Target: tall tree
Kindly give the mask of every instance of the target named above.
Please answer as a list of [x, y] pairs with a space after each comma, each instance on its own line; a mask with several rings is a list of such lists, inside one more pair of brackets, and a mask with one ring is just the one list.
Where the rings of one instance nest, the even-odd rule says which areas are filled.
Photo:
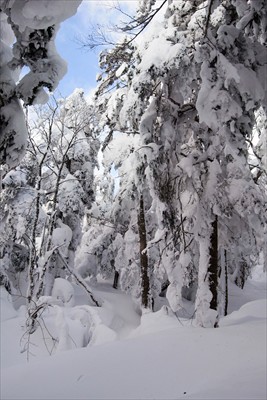
[[[81, 238], [83, 218], [94, 200], [94, 170], [97, 164], [97, 154], [99, 146], [95, 117], [92, 107], [87, 104], [81, 90], [77, 90], [66, 99], [55, 100], [54, 96], [46, 106], [35, 108], [29, 122], [29, 145], [25, 156], [19, 167], [7, 174], [3, 181], [3, 191], [1, 195], [1, 202], [7, 202], [0, 219], [0, 228], [3, 233], [1, 244], [1, 261], [5, 260], [3, 277], [7, 274], [15, 288], [25, 295], [25, 288], [19, 288], [18, 272], [27, 270], [25, 263], [28, 264], [28, 273], [25, 279], [28, 284], [27, 298], [30, 315], [36, 316], [36, 302], [43, 294], [51, 295], [55, 277], [64, 277], [71, 274], [81, 283], [82, 279], [74, 272], [74, 263], [75, 253]], [[15, 253], [21, 262], [21, 268], [15, 267], [13, 260]], [[35, 324], [32, 318], [32, 332], [35, 328]], [[93, 303], [95, 298], [90, 294]]]
[[[142, 41], [130, 41], [130, 47], [126, 46], [127, 40], [108, 53], [110, 65], [113, 57], [131, 56], [131, 62], [114, 71], [102, 63], [106, 76], [97, 93], [100, 98], [100, 106], [105, 111], [103, 118], [110, 130], [109, 139], [115, 130], [139, 134], [147, 189], [151, 199], [149, 209], [155, 213], [159, 229], [152, 231], [155, 239], [148, 240], [148, 246], [161, 248], [160, 266], [165, 272], [170, 283], [166, 296], [175, 312], [183, 307], [183, 293], [186, 286], [192, 287], [191, 295], [194, 300], [194, 286], [198, 286], [195, 300], [197, 324], [203, 326], [215, 326], [218, 315], [218, 281], [219, 269], [218, 256], [220, 248], [227, 250], [228, 260], [237, 255], [234, 265], [233, 275], [248, 276], [250, 261], [247, 246], [255, 253], [263, 246], [261, 235], [266, 220], [264, 216], [264, 199], [251, 173], [248, 163], [248, 145], [255, 123], [255, 114], [260, 106], [265, 107], [266, 102], [263, 88], [266, 48], [263, 43], [265, 10], [262, 0], [256, 7], [254, 2], [243, 7], [238, 3], [226, 0], [220, 3], [211, 1], [207, 4], [201, 1], [164, 2], [165, 14], [155, 27], [151, 23], [142, 34]], [[142, 7], [148, 6], [148, 14], [153, 12], [154, 2], [143, 2]], [[226, 233], [227, 229], [233, 232], [230, 240]], [[137, 192], [143, 186], [137, 179]], [[118, 80], [118, 88], [114, 89]]]

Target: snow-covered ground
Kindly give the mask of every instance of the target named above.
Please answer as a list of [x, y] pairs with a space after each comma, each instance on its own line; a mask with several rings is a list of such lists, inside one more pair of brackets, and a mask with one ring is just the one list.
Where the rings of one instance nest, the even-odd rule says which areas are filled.
[[[30, 339], [29, 354], [27, 350], [28, 336], [23, 337], [25, 314], [23, 306], [15, 312], [2, 288], [1, 298], [1, 400], [14, 399], [30, 400], [67, 399], [233, 399], [251, 400], [267, 398], [266, 377], [266, 276], [256, 271], [242, 291], [230, 284], [229, 308], [230, 314], [220, 320], [220, 329], [206, 329], [193, 327], [191, 320], [179, 319], [164, 304], [159, 311], [140, 316], [130, 298], [125, 294], [112, 288], [110, 283], [101, 283], [96, 293], [105, 300], [102, 309], [89, 306], [85, 296], [79, 288], [75, 287], [75, 305], [66, 304], [64, 308], [59, 304], [45, 310], [43, 316], [42, 329], [38, 329]], [[27, 363], [27, 353], [30, 359]], [[24, 345], [25, 351], [21, 352]]]

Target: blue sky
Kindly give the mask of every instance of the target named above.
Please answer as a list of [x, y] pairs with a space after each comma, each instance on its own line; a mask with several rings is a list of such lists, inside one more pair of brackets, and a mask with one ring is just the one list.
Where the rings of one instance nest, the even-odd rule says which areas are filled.
[[81, 47], [77, 42], [77, 38], [87, 34], [88, 30], [86, 22], [86, 18], [88, 18], [88, 26], [91, 18], [89, 13], [85, 13], [86, 7], [82, 4], [75, 15], [62, 23], [56, 38], [56, 46], [59, 54], [68, 64], [68, 72], [61, 81], [58, 87], [63, 96], [67, 96], [77, 87], [83, 88], [88, 93], [96, 84], [95, 80], [98, 70], [98, 55], [94, 52], [90, 52], [83, 49]]
[[[68, 65], [68, 72], [59, 84], [58, 89], [64, 97], [70, 95], [75, 88], [82, 88], [89, 94], [91, 90], [96, 87], [96, 76], [99, 72], [98, 63], [98, 56], [99, 50], [94, 52], [83, 49], [77, 42], [77, 38], [84, 36], [88, 33], [90, 24], [102, 24], [115, 23], [123, 17], [109, 7], [115, 2], [113, 1], [105, 1], [83, 0], [77, 11], [76, 15], [63, 22], [57, 34], [56, 40], [56, 44], [58, 52], [63, 59], [67, 61]], [[120, 3], [129, 10], [134, 10], [135, 0], [125, 0]]]

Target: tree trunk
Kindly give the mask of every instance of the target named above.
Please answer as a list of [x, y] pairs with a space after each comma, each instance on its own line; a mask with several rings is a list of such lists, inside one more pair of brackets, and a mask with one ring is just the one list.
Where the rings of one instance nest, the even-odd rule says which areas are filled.
[[115, 270], [114, 276], [113, 287], [115, 289], [117, 289], [118, 285], [119, 276], [119, 272]]
[[212, 294], [212, 299], [210, 303], [210, 308], [217, 311], [218, 295], [218, 240], [218, 220], [216, 215], [215, 218], [213, 222], [212, 223], [212, 231], [210, 239], [210, 255], [209, 266], [208, 270], [209, 276], [210, 290]]
[[247, 263], [245, 259], [242, 258], [240, 262], [238, 259], [237, 264], [237, 266], [233, 275], [235, 284], [242, 289], [243, 289], [245, 284], [248, 273], [249, 268]]
[[146, 234], [146, 225], [145, 220], [144, 205], [143, 196], [141, 196], [139, 204], [138, 227], [139, 231], [140, 249], [140, 255], [141, 277], [141, 296], [142, 306], [149, 309], [149, 293], [150, 285], [148, 273], [148, 258], [146, 249], [147, 245]]
[[226, 316], [228, 312], [228, 271], [227, 258], [227, 254], [226, 250], [224, 250], [225, 268], [225, 295], [224, 312], [224, 316]]

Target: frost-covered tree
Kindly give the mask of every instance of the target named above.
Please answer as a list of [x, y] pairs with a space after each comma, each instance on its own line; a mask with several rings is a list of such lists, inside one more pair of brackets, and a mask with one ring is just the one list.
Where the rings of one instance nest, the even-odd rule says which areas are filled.
[[[55, 278], [75, 274], [74, 269], [74, 257], [81, 238], [83, 219], [94, 198], [94, 170], [97, 164], [97, 154], [99, 146], [98, 135], [93, 107], [86, 102], [82, 90], [78, 89], [66, 99], [57, 100], [54, 96], [46, 106], [35, 107], [31, 112], [31, 116], [28, 127], [29, 131], [29, 142], [26, 154], [19, 167], [7, 174], [2, 181], [3, 189], [0, 201], [5, 203], [0, 227], [3, 234], [1, 242], [1, 261], [5, 262], [4, 270], [11, 279], [12, 284], [20, 271], [14, 264], [13, 259], [20, 245], [21, 253], [25, 245], [27, 251], [22, 254], [27, 255], [27, 260], [21, 261], [20, 267], [24, 272], [24, 278], [29, 286], [27, 293], [24, 288], [15, 287], [27, 297], [30, 309], [34, 308], [36, 302], [41, 295], [51, 295], [53, 284]], [[27, 263], [29, 267], [25, 269]]]
[[[29, 185], [27, 171], [22, 165], [21, 167], [11, 171], [6, 175], [2, 181], [0, 199], [0, 263], [1, 285], [4, 284], [9, 290], [12, 295], [21, 296], [25, 295], [27, 283], [27, 267], [29, 260], [29, 252], [30, 238], [28, 233], [34, 216], [32, 206], [35, 199], [35, 192], [33, 187]], [[18, 299], [14, 296], [14, 300]]]
[[[0, 83], [1, 129], [0, 144], [0, 165], [6, 164], [9, 169], [17, 165], [25, 153], [27, 145], [27, 129], [20, 99], [26, 105], [44, 103], [49, 99], [46, 90], [53, 91], [67, 71], [66, 63], [57, 53], [54, 41], [61, 22], [75, 14], [82, 0], [74, 0], [68, 3], [67, 8], [64, 0], [53, 2], [45, 0], [31, 0], [27, 1], [15, 0], [0, 0], [0, 23], [1, 35], [0, 66], [1, 70]], [[25, 67], [27, 71], [22, 77], [21, 70]]]
[[[250, 261], [248, 251], [256, 253], [262, 247], [263, 228], [266, 223], [264, 209], [265, 200], [255, 182], [248, 166], [248, 147], [245, 139], [251, 139], [255, 122], [255, 114], [260, 106], [266, 107], [266, 94], [264, 90], [264, 68], [266, 68], [266, 58], [267, 52], [262, 40], [266, 34], [263, 27], [266, 19], [265, 2], [244, 3], [242, 8], [239, 3], [216, 5], [210, 5], [210, 15], [206, 20], [205, 41], [200, 41], [196, 56], [197, 60], [201, 65], [200, 77], [202, 81], [196, 104], [200, 122], [205, 124], [210, 129], [212, 134], [208, 150], [213, 160], [209, 173], [212, 178], [211, 182], [213, 189], [209, 191], [209, 199], [212, 205], [211, 209], [216, 218], [221, 219], [221, 224], [235, 227], [238, 220], [238, 233], [228, 245], [230, 257], [236, 256], [234, 274], [242, 274], [243, 285], [248, 274]], [[204, 324], [201, 305], [196, 313], [200, 324]], [[221, 193], [226, 196], [227, 201], [222, 208], [224, 201], [217, 197]], [[200, 295], [197, 299], [197, 307], [201, 302]], [[215, 161], [218, 167], [211, 168]], [[226, 184], [223, 188], [222, 178]], [[205, 283], [203, 279], [202, 284], [204, 289]], [[247, 227], [245, 235], [244, 226]]]
[[[259, 252], [263, 247], [264, 225], [266, 221], [264, 210], [265, 199], [254, 179], [248, 164], [248, 146], [255, 124], [255, 114], [260, 107], [266, 110], [266, 94], [264, 90], [264, 72], [266, 68], [266, 48], [264, 44], [266, 15], [263, 1], [256, 2], [214, 1], [192, 1], [165, 2], [165, 8], [161, 20], [148, 26], [140, 38], [130, 42], [130, 47], [118, 45], [107, 54], [111, 65], [112, 57], [118, 57], [118, 46], [123, 55], [111, 74], [107, 64], [101, 64], [109, 79], [103, 74], [98, 94], [106, 123], [110, 131], [109, 140], [115, 130], [140, 134], [139, 145], [142, 149], [141, 164], [145, 167], [142, 178], [136, 163], [134, 172], [137, 193], [142, 193], [142, 185], [144, 181], [150, 202], [147, 211], [155, 213], [158, 229], [153, 230], [154, 238], [148, 238], [147, 247], [159, 248], [161, 275], [167, 277], [170, 283], [166, 296], [175, 312], [183, 308], [184, 295], [195, 301], [197, 324], [203, 326], [215, 326], [219, 310], [219, 283], [220, 269], [226, 269], [218, 255], [226, 254], [229, 276], [242, 287], [249, 273], [251, 254]], [[142, 5], [149, 13], [153, 13], [154, 2], [143, 1]], [[125, 63], [124, 57], [130, 55], [130, 62]]]
[[[103, 156], [104, 176], [108, 177], [108, 172], [113, 175], [113, 180], [119, 180], [119, 185], [115, 185], [113, 197], [108, 199], [108, 207], [102, 207], [106, 197], [100, 194], [99, 198], [101, 207], [95, 205], [90, 211], [90, 217], [92, 222], [83, 237], [82, 244], [77, 257], [77, 266], [83, 277], [96, 278], [98, 273], [105, 278], [110, 278], [114, 275], [114, 288], [119, 284], [121, 289], [131, 294], [141, 306], [152, 307], [152, 301], [151, 288], [153, 280], [152, 265], [152, 259], [148, 260], [146, 245], [146, 236], [152, 237], [150, 230], [153, 225], [147, 217], [146, 212], [149, 208], [151, 199], [146, 189], [143, 159], [140, 155], [139, 136], [131, 135], [127, 136], [116, 133], [112, 142], [104, 149]], [[140, 175], [136, 174], [136, 168], [140, 169]]]
[[[51, 293], [54, 278], [61, 275], [66, 263], [72, 271], [74, 264], [74, 255], [80, 241], [82, 222], [86, 209], [90, 207], [94, 196], [93, 184], [94, 170], [97, 163], [98, 140], [96, 134], [94, 117], [92, 108], [86, 103], [82, 90], [77, 90], [66, 99], [50, 103], [44, 108], [37, 110], [38, 119], [33, 122], [33, 126], [30, 130], [30, 144], [33, 152], [39, 161], [39, 173], [36, 179], [37, 194], [35, 208], [36, 215], [35, 220], [36, 226], [38, 222], [40, 205], [44, 208], [47, 216], [45, 225], [43, 226], [42, 241], [39, 251], [39, 258], [40, 270], [39, 274], [40, 286], [35, 290], [38, 298], [42, 293], [43, 285], [47, 295]], [[36, 242], [36, 232], [34, 223], [32, 233], [32, 244]], [[32, 265], [30, 267], [30, 277], [36, 263], [36, 259], [33, 253]], [[59, 254], [61, 261], [57, 258]]]

